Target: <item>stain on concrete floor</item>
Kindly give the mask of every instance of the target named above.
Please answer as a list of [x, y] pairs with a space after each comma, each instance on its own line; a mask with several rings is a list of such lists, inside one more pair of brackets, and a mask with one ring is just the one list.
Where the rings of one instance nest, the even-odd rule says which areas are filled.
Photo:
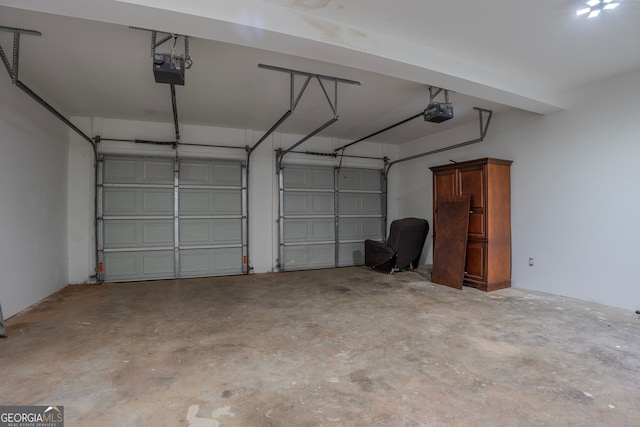
[[432, 284], [413, 271], [389, 275], [358, 267], [328, 270], [68, 287], [6, 322], [10, 338], [0, 341], [0, 363], [3, 373], [0, 389], [3, 404], [63, 405], [68, 426], [481, 426], [640, 426], [640, 322], [634, 312], [540, 293], [507, 289], [487, 294], [469, 287], [460, 291]]

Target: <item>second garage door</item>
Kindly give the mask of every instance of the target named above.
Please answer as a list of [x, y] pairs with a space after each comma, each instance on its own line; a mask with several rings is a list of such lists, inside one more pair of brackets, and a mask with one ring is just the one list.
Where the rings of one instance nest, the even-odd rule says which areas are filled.
[[385, 201], [382, 182], [382, 170], [372, 169], [340, 168], [313, 166], [288, 165], [280, 171], [279, 182], [280, 203], [279, 236], [280, 251], [278, 264], [280, 271], [349, 266], [364, 264], [364, 240], [369, 239], [382, 241], [385, 227]]

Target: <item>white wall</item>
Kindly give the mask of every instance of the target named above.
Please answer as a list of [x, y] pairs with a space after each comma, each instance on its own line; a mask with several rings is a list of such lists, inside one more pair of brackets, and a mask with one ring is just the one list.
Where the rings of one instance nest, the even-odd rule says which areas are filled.
[[[446, 163], [450, 160], [460, 161], [489, 156], [512, 159], [512, 196], [513, 286], [552, 293], [634, 310], [640, 309], [640, 296], [636, 268], [640, 230], [637, 225], [640, 197], [637, 185], [640, 180], [640, 101], [640, 71], [575, 91], [568, 110], [545, 116], [541, 116], [515, 111], [495, 115], [485, 142], [406, 163], [392, 175], [396, 192], [391, 203], [398, 203], [398, 216], [417, 215], [432, 219], [432, 176], [428, 167]], [[401, 157], [464, 141], [461, 128], [452, 132], [417, 141], [402, 147]], [[534, 267], [527, 266], [529, 257], [534, 258]], [[426, 262], [430, 262], [432, 250], [429, 246]], [[470, 132], [467, 139], [478, 136]]]
[[[69, 214], [67, 219], [68, 235], [68, 261], [69, 283], [84, 283], [89, 281], [89, 276], [95, 275], [95, 244], [93, 196], [95, 184], [94, 173], [94, 155], [93, 150], [87, 141], [74, 132], [70, 132], [69, 145], [69, 151], [68, 198], [68, 210]], [[87, 134], [91, 134], [92, 124], [90, 119], [73, 117], [72, 122]]]
[[2, 152], [0, 156], [0, 274], [0, 301], [5, 317], [10, 317], [68, 284], [67, 260], [67, 161], [69, 133], [66, 126], [16, 87], [12, 85], [7, 75], [0, 77], [0, 137]]

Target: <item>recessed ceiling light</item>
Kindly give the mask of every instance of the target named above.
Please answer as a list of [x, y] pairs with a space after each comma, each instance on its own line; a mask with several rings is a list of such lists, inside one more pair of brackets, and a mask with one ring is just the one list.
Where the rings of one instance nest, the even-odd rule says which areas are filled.
[[620, 5], [620, 1], [608, 0], [590, 0], [585, 3], [590, 7], [580, 9], [575, 13], [579, 16], [583, 15], [588, 14], [588, 18], [592, 18], [598, 16], [602, 10], [611, 10], [615, 8]]

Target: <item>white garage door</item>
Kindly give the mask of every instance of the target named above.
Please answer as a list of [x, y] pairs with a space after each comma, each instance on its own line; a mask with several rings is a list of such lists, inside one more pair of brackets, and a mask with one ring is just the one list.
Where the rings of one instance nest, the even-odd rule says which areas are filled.
[[382, 241], [384, 235], [385, 209], [381, 170], [361, 169], [352, 169], [315, 166], [286, 166], [280, 171], [279, 182], [280, 197], [279, 240], [280, 245], [279, 266], [280, 271], [359, 265], [364, 264], [364, 240], [371, 239]]
[[100, 164], [98, 236], [99, 269], [102, 273], [102, 279], [108, 281], [121, 281], [236, 274], [246, 272], [246, 170], [241, 162], [216, 160], [155, 158], [105, 156]]

